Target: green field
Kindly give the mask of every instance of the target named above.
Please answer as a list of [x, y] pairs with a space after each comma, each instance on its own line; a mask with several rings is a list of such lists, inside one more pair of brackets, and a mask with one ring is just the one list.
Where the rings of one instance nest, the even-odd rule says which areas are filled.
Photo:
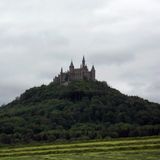
[[0, 148], [0, 160], [160, 160], [160, 137], [142, 137], [144, 138], [128, 139], [124, 139], [108, 140], [100, 141], [78, 142], [67, 144], [52, 144], [44, 145], [16, 147], [9, 147], [11, 148], [4, 147]]

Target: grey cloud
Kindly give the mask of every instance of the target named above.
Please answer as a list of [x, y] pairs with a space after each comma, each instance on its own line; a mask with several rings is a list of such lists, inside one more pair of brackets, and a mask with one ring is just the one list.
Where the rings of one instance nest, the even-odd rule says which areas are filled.
[[129, 94], [135, 94], [135, 95], [139, 94], [142, 95], [143, 98], [148, 99], [155, 102], [159, 102], [160, 92], [159, 93], [160, 87], [159, 81], [157, 82], [151, 82], [139, 84], [137, 85], [133, 84], [133, 86], [138, 88], [137, 92], [136, 90], [132, 91], [133, 92]]
[[124, 65], [125, 63], [129, 63], [129, 62], [134, 60], [134, 54], [130, 53], [121, 53], [117, 51], [117, 52], [110, 51], [106, 51], [106, 53], [102, 53], [100, 52], [96, 54], [94, 54], [90, 57], [88, 58], [92, 60], [90, 61], [94, 61], [96, 65]]
[[160, 2], [155, 0], [136, 0], [132, 1], [122, 0], [88, 0], [84, 1], [74, 0], [45, 0], [0, 0], [0, 78], [0, 94], [0, 104], [8, 102], [19, 94], [24, 90], [32, 86], [49, 83], [63, 66], [66, 71], [72, 58], [76, 67], [80, 64], [82, 55], [85, 55], [88, 63], [94, 63], [96, 67], [98, 79], [108, 81], [110, 85], [119, 89], [126, 94], [132, 94], [141, 96], [160, 103], [160, 99], [157, 85], [159, 81], [160, 55], [159, 57], [160, 49], [159, 43], [160, 37], [160, 25], [159, 10]]
[[18, 31], [13, 33], [8, 33], [4, 34], [4, 30], [3, 32], [0, 32], [1, 35], [0, 40], [0, 47], [6, 47], [12, 45], [12, 46], [16, 46], [23, 47], [23, 46], [30, 47], [38, 47], [36, 46], [42, 47], [40, 46], [47, 47], [45, 46], [54, 47], [58, 47], [63, 45], [67, 45], [69, 44], [69, 40], [58, 32], [59, 31], [50, 30], [52, 31], [47, 31], [41, 30], [43, 31], [38, 31], [34, 30], [36, 31], [31, 31], [20, 33]]
[[2, 85], [1, 83], [0, 88], [1, 88], [0, 91], [0, 100], [1, 104], [4, 104], [8, 103], [8, 102], [13, 100], [17, 97], [23, 92], [24, 92], [25, 88], [26, 90], [28, 86], [24, 86], [19, 84], [20, 85], [16, 84], [12, 84]]

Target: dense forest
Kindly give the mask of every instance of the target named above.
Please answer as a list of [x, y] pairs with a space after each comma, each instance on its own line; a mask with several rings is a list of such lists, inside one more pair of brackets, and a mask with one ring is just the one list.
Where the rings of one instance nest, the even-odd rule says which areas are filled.
[[12, 102], [4, 106], [0, 107], [0, 144], [14, 144], [21, 143], [44, 142], [48, 142], [70, 140], [102, 139], [109, 138], [139, 136], [143, 136], [160, 135], [160, 105], [143, 99], [135, 96], [127, 96], [108, 86], [106, 82], [92, 81], [76, 81], [71, 83], [67, 86], [59, 85], [53, 82], [48, 85], [43, 85], [39, 87], [35, 87], [28, 90]]

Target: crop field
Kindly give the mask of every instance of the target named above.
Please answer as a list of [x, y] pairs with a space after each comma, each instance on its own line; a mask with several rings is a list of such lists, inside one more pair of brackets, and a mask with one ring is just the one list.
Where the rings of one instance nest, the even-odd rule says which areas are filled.
[[118, 139], [99, 141], [78, 142], [65, 144], [55, 144], [41, 145], [34, 146], [12, 147], [1, 147], [0, 150], [0, 160], [160, 160], [160, 137], [142, 137], [144, 138], [129, 139], [131, 138], [123, 139]]

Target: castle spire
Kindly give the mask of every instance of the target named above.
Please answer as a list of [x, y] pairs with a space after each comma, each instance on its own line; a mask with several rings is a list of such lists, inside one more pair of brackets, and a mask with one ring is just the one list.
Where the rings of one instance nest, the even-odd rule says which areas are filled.
[[71, 62], [70, 67], [74, 67], [72, 59]]
[[61, 66], [61, 73], [63, 73], [63, 68]]
[[82, 65], [84, 68], [85, 64], [85, 57], [83, 55]]
[[94, 71], [95, 71], [95, 69], [94, 65], [93, 65], [91, 70]]
[[93, 64], [91, 71], [91, 78], [94, 82], [95, 78], [95, 75], [96, 71], [94, 66]]
[[69, 67], [70, 71], [73, 72], [74, 71], [74, 67], [73, 62], [71, 59], [71, 63]]

